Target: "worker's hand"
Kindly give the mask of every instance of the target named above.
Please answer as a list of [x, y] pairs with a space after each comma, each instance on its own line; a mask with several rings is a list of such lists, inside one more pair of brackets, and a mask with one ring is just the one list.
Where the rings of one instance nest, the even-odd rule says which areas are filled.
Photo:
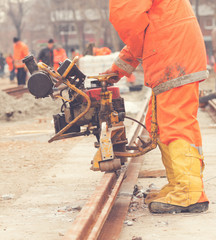
[[112, 68], [109, 68], [109, 69], [102, 73], [100, 74], [112, 74], [113, 73], [118, 74], [118, 76], [112, 77], [107, 81], [108, 83], [112, 84], [116, 83], [120, 80], [119, 73], [112, 70]]

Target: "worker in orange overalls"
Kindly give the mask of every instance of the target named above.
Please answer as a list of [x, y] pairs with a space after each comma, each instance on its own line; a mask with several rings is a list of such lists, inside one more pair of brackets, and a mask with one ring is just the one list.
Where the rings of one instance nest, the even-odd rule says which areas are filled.
[[[199, 125], [197, 119], [197, 114], [199, 102], [199, 82], [207, 78], [208, 74], [206, 67], [206, 53], [203, 38], [198, 23], [191, 6], [188, 0], [115, 0], [110, 0], [110, 20], [117, 31], [120, 37], [126, 45], [122, 50], [112, 66], [106, 73], [118, 73], [118, 79], [112, 79], [111, 82], [117, 81], [123, 76], [129, 76], [141, 62], [142, 64], [145, 76], [145, 85], [151, 88], [156, 96], [157, 106], [158, 144], [162, 154], [162, 158], [166, 171], [168, 182], [159, 192], [150, 194], [147, 200], [149, 209], [152, 213], [195, 212], [202, 212], [207, 210], [209, 202], [204, 192], [202, 177], [202, 173], [204, 168], [201, 135]], [[152, 109], [150, 101], [148, 112], [146, 118], [146, 127], [150, 133], [151, 128], [151, 111]]]
[[93, 55], [96, 56], [110, 55], [112, 52], [108, 47], [104, 47], [98, 48], [94, 47], [93, 50]]
[[59, 66], [59, 63], [65, 61], [63, 60], [67, 59], [67, 55], [65, 50], [59, 45], [58, 46], [57, 44], [56, 49], [53, 50], [53, 59], [54, 65], [54, 69], [56, 72]]
[[8, 65], [8, 69], [10, 73], [10, 81], [13, 82], [14, 80], [15, 75], [14, 60], [12, 54], [9, 54], [6, 58], [6, 62]]
[[80, 58], [84, 56], [81, 54], [73, 48], [71, 48], [71, 59], [74, 59], [76, 57]]
[[26, 57], [29, 53], [29, 51], [27, 45], [21, 41], [20, 40], [19, 38], [15, 37], [13, 38], [14, 46], [14, 57], [13, 55], [14, 61], [14, 65], [17, 70], [17, 77], [18, 85], [22, 86], [25, 85], [26, 81], [26, 71], [24, 67], [25, 67], [24, 62], [23, 64], [22, 59]]

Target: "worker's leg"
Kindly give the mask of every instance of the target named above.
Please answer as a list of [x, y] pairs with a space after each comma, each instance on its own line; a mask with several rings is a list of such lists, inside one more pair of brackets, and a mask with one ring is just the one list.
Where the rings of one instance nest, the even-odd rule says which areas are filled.
[[18, 85], [25, 85], [26, 79], [26, 72], [24, 68], [18, 68], [17, 71], [17, 77]]
[[21, 72], [20, 68], [17, 68], [17, 82], [19, 86], [21, 83], [20, 84], [21, 80], [20, 82], [21, 76]]
[[150, 211], [156, 213], [179, 212], [191, 211], [192, 212], [201, 212], [208, 209], [208, 201], [203, 191], [202, 173], [203, 167], [202, 157], [199, 153], [197, 149], [193, 147], [187, 142], [184, 140], [180, 139], [172, 142], [168, 145], [170, 156], [171, 162], [167, 164], [169, 168], [172, 173], [168, 178], [169, 183], [160, 192], [156, 199], [151, 202], [149, 206]]
[[[171, 173], [170, 168], [168, 168], [168, 162], [170, 162], [170, 158], [169, 154], [168, 147], [167, 145], [160, 142], [160, 140], [157, 141], [157, 142], [161, 152], [162, 157], [162, 161], [164, 165], [166, 170], [166, 174], [167, 178]], [[148, 204], [159, 197], [161, 197], [164, 193], [165, 195], [165, 191], [162, 192], [162, 191], [166, 186], [167, 188], [167, 184], [160, 190], [154, 190], [149, 193], [145, 199], [145, 203]], [[149, 133], [151, 132], [152, 111], [152, 103], [151, 98], [149, 102], [148, 111], [145, 120], [146, 127]], [[160, 133], [158, 128], [158, 130], [158, 136]], [[159, 194], [160, 192], [160, 196]]]
[[[165, 167], [166, 171], [166, 175], [168, 180], [172, 178], [173, 178], [173, 173], [172, 168], [169, 167], [171, 162], [171, 160], [168, 147], [167, 145], [162, 143], [158, 140], [158, 145], [160, 149], [162, 157], [162, 161]], [[145, 199], [145, 203], [148, 204], [154, 200], [155, 200], [163, 195], [165, 196], [167, 193], [168, 188], [168, 184], [166, 184], [161, 190], [150, 192]]]
[[21, 73], [20, 74], [20, 83], [21, 85], [25, 85], [26, 83], [26, 72], [24, 68], [20, 68]]
[[[165, 160], [164, 164], [167, 171], [171, 173], [167, 175], [169, 184], [164, 187], [154, 201], [149, 205], [150, 211], [160, 213], [177, 211], [175, 212], [188, 211], [202, 211], [207, 209], [208, 201], [203, 191], [202, 174], [201, 170], [203, 165], [201, 147], [201, 137], [198, 123], [196, 118], [198, 107], [198, 83], [193, 83], [168, 91], [157, 96], [157, 115], [160, 132], [160, 141], [167, 146], [171, 160]], [[202, 205], [201, 202], [205, 202]]]

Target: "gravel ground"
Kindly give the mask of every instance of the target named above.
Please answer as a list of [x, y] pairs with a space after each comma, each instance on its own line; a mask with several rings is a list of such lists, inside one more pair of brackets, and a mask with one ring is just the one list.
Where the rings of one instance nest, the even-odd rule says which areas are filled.
[[[9, 240], [35, 240], [33, 239], [50, 240], [61, 239], [84, 204], [94, 189], [101, 176], [101, 173], [93, 172], [89, 170], [91, 160], [95, 152], [93, 145], [95, 140], [93, 136], [83, 137], [55, 142], [48, 145], [47, 141], [54, 132], [52, 120], [52, 114], [59, 109], [59, 105], [54, 105], [51, 99], [45, 99], [45, 104], [37, 102], [29, 95], [24, 97], [20, 102], [6, 96], [0, 92], [0, 105], [1, 109], [0, 114], [1, 118], [0, 125], [0, 178], [1, 182], [0, 187], [0, 239]], [[130, 240], [135, 236], [139, 236], [145, 239], [157, 240], [162, 239], [180, 239], [173, 237], [181, 232], [182, 228], [189, 226], [193, 230], [185, 232], [184, 237], [187, 233], [191, 235], [200, 231], [202, 233], [207, 235], [206, 239], [214, 239], [210, 233], [214, 233], [211, 220], [215, 218], [214, 191], [215, 189], [214, 180], [206, 184], [206, 190], [211, 202], [210, 211], [204, 215], [191, 217], [187, 215], [158, 217], [150, 215], [141, 200], [139, 209], [133, 212], [136, 220], [134, 222], [129, 214], [127, 219], [131, 221], [133, 226], [125, 226], [120, 239]], [[206, 119], [201, 117], [204, 125], [204, 137], [206, 148], [206, 179], [214, 175], [215, 152], [210, 150], [213, 148], [207, 144], [206, 131], [211, 135], [212, 139], [210, 143], [214, 145], [215, 128], [210, 127], [210, 123]], [[142, 100], [145, 95], [146, 88], [140, 92], [125, 93], [121, 96], [125, 98], [127, 108], [131, 116], [135, 116], [142, 104]], [[9, 103], [14, 113], [12, 117], [7, 119], [3, 110]], [[145, 186], [153, 182], [153, 179], [143, 180], [139, 179], [138, 185]], [[155, 151], [154, 159], [158, 161], [157, 169], [161, 167], [159, 154]], [[14, 87], [9, 80], [1, 80], [4, 87], [9, 86]], [[165, 180], [157, 179], [155, 183], [159, 188]], [[197, 239], [205, 239], [196, 234]], [[201, 226], [207, 227], [206, 233]], [[21, 108], [22, 114], [16, 110]], [[129, 127], [131, 123], [126, 122]], [[149, 164], [152, 165], [152, 160]], [[149, 167], [148, 164], [144, 166]]]
[[[181, 239], [190, 240], [215, 240], [216, 238], [215, 226], [216, 210], [216, 198], [215, 194], [216, 186], [216, 176], [215, 172], [216, 164], [215, 160], [216, 156], [215, 140], [216, 134], [216, 125], [204, 110], [200, 110], [198, 115], [203, 139], [203, 147], [205, 160], [204, 183], [205, 191], [210, 202], [208, 211], [200, 214], [191, 214], [187, 213], [177, 214], [164, 214], [162, 215], [149, 213], [147, 206], [144, 203], [143, 197], [139, 198], [134, 197], [130, 208], [119, 240], [183, 240]], [[144, 160], [142, 170], [160, 170], [164, 169], [162, 163], [159, 149], [157, 149], [148, 153], [144, 156]], [[137, 184], [141, 190], [146, 191], [150, 186], [155, 189], [159, 189], [167, 183], [166, 178], [161, 178], [139, 178]]]

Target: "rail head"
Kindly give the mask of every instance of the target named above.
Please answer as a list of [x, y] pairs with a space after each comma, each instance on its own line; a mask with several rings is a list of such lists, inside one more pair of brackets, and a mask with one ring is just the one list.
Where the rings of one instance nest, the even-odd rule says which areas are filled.
[[[62, 240], [93, 240], [97, 239], [104, 224], [113, 206], [122, 184], [127, 170], [127, 166], [129, 166], [131, 158], [130, 160], [129, 158], [128, 163], [125, 167], [121, 169], [119, 175], [113, 172], [104, 174], [99, 184], [96, 188], [94, 192], [81, 211], [78, 215], [73, 224]], [[148, 105], [151, 94], [151, 90], [148, 88], [145, 98], [143, 102], [143, 106], [136, 118], [139, 122], [143, 122], [144, 120]], [[127, 133], [129, 143], [132, 144], [135, 140], [139, 134], [141, 127], [139, 124], [134, 122], [128, 134]]]

